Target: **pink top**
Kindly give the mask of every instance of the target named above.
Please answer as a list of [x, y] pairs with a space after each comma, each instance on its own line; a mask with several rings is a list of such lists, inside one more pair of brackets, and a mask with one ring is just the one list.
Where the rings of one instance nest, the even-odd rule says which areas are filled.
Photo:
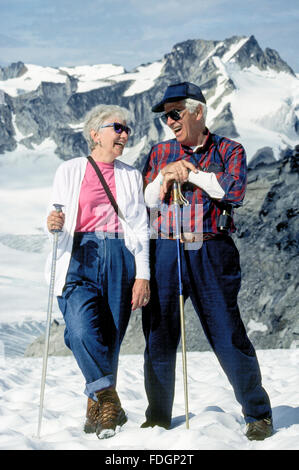
[[[115, 211], [92, 165], [88, 161], [85, 173], [82, 183], [80, 192], [77, 218], [77, 222], [75, 232], [86, 232], [103, 231], [113, 233], [122, 232], [121, 224]], [[116, 201], [116, 191], [114, 169], [114, 163], [96, 162], [100, 169]]]

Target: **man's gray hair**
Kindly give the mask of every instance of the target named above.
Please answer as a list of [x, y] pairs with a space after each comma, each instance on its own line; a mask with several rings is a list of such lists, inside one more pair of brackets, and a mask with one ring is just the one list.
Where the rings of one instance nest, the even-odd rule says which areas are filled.
[[91, 109], [86, 116], [83, 131], [84, 138], [85, 138], [91, 151], [95, 148], [95, 143], [90, 135], [91, 129], [99, 133], [101, 125], [109, 118], [117, 118], [126, 122], [127, 123], [131, 120], [131, 116], [130, 111], [125, 108], [121, 107], [117, 105], [109, 105], [101, 104]]
[[185, 105], [187, 110], [191, 113], [194, 113], [199, 105], [201, 106], [203, 114], [203, 119], [205, 123], [206, 121], [207, 111], [207, 107], [205, 103], [200, 102], [200, 101], [189, 98], [187, 98], [183, 101], [185, 101]]

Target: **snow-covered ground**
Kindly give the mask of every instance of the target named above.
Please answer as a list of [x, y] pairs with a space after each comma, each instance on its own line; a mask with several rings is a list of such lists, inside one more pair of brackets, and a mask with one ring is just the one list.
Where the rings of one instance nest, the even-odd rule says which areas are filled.
[[[55, 156], [50, 141], [47, 146], [38, 148], [30, 154], [24, 149], [1, 158], [0, 167], [0, 299], [0, 449], [21, 450], [102, 450], [107, 452], [125, 450], [170, 450], [174, 451], [193, 450], [299, 450], [299, 349], [257, 351], [263, 376], [263, 381], [272, 401], [275, 431], [272, 437], [262, 442], [249, 442], [244, 435], [245, 426], [239, 405], [235, 399], [232, 390], [211, 351], [187, 353], [190, 429], [186, 430], [184, 415], [184, 396], [181, 357], [178, 353], [176, 392], [172, 428], [168, 431], [158, 427], [151, 429], [140, 429], [146, 407], [146, 400], [143, 382], [143, 351], [138, 355], [122, 355], [120, 359], [118, 383], [118, 389], [122, 404], [128, 415], [128, 421], [119, 433], [111, 439], [99, 441], [95, 435], [85, 435], [82, 429], [86, 407], [83, 378], [72, 356], [64, 357], [49, 357], [45, 395], [41, 437], [37, 439], [38, 417], [42, 358], [24, 358], [25, 347], [44, 331], [46, 318], [48, 291], [43, 274], [45, 259], [49, 247], [47, 238], [42, 231], [48, 196], [55, 169], [60, 162]], [[52, 317], [62, 320], [55, 302]]]
[[181, 358], [178, 354], [176, 389], [172, 428], [167, 431], [162, 428], [139, 429], [144, 419], [146, 402], [143, 384], [143, 355], [124, 355], [120, 357], [118, 384], [118, 391], [122, 404], [128, 415], [128, 421], [119, 433], [109, 439], [99, 441], [95, 435], [87, 435], [82, 431], [86, 407], [86, 398], [83, 394], [84, 382], [73, 357], [50, 357], [48, 362], [47, 379], [45, 391], [44, 410], [40, 439], [37, 438], [39, 399], [42, 359], [24, 358], [6, 358], [1, 365], [1, 394], [0, 449], [57, 450], [167, 450], [299, 450], [299, 405], [298, 370], [299, 350], [269, 350], [258, 351], [265, 387], [271, 396], [276, 433], [263, 442], [250, 442], [244, 435], [245, 426], [239, 406], [225, 377], [211, 352], [187, 353], [189, 405], [189, 429], [186, 429]]

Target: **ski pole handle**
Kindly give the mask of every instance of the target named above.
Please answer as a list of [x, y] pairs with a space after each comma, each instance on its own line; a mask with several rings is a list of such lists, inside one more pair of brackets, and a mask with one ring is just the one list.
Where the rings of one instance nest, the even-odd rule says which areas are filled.
[[[55, 203], [57, 204], [53, 204], [54, 207], [57, 213], [61, 213], [62, 211], [62, 207], [64, 207], [63, 205], [59, 204]], [[51, 229], [51, 233], [57, 233], [62, 232], [62, 229]]]
[[179, 204], [178, 186], [178, 184], [176, 180], [173, 183], [173, 203], [175, 204]]
[[189, 205], [189, 201], [184, 197], [181, 191], [181, 184], [179, 183], [175, 180], [173, 183], [173, 200], [174, 204], [187, 206]]
[[59, 204], [55, 203], [57, 204], [53, 204], [55, 208], [56, 211], [58, 212], [62, 212], [62, 207], [64, 207], [63, 205]]

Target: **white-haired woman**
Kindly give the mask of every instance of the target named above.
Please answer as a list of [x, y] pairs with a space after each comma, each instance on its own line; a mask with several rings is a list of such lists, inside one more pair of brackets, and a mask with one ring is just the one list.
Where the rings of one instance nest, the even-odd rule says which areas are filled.
[[[100, 439], [114, 434], [117, 427], [122, 425], [127, 419], [115, 389], [120, 348], [128, 323], [131, 311], [146, 305], [149, 300], [149, 262], [148, 251], [149, 235], [146, 208], [144, 203], [142, 177], [139, 171], [117, 159], [121, 155], [128, 140], [130, 129], [127, 125], [129, 114], [127, 110], [118, 106], [100, 105], [90, 111], [86, 119], [83, 133], [90, 147], [92, 162], [84, 157], [74, 158], [61, 164], [55, 175], [47, 222], [48, 230], [60, 229], [56, 267], [55, 294], [65, 321], [65, 343], [72, 351], [83, 374], [86, 382], [85, 393], [88, 397], [85, 427], [85, 432], [95, 432]], [[117, 213], [94, 167], [94, 162], [101, 172], [119, 208]], [[65, 206], [61, 214], [53, 210], [53, 203]], [[48, 280], [50, 275], [50, 252], [46, 269]]]

